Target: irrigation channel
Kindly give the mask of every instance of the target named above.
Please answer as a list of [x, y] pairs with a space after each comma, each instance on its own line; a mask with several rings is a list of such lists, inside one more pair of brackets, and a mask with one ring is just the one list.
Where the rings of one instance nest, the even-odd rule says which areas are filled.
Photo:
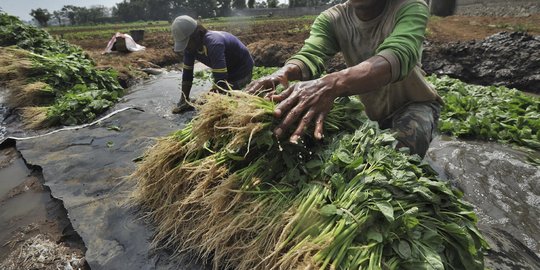
[[[153, 252], [150, 244], [151, 228], [136, 215], [134, 207], [129, 205], [129, 194], [134, 188], [134, 183], [126, 180], [145, 148], [153, 143], [154, 139], [179, 129], [194, 116], [194, 111], [172, 116], [170, 110], [179, 96], [180, 74], [176, 72], [166, 72], [142, 84], [133, 87], [107, 118], [88, 126], [60, 131], [30, 139], [14, 139], [9, 137], [25, 137], [36, 134], [24, 133], [8, 116], [0, 129], [2, 142], [0, 168], [0, 269], [22, 269], [14, 254], [26, 254], [29, 258], [36, 246], [52, 250], [49, 254], [59, 257], [57, 263], [91, 269], [210, 269], [191, 257], [170, 259], [166, 251]], [[479, 218], [479, 226], [488, 239], [492, 249], [485, 264], [491, 269], [540, 269], [540, 176], [539, 167], [526, 162], [528, 152], [496, 143], [457, 140], [439, 135], [432, 143], [426, 159], [442, 176], [463, 191], [465, 199], [474, 205]], [[209, 85], [197, 84], [192, 91], [194, 98], [209, 89]], [[10, 113], [3, 109], [4, 117]]]

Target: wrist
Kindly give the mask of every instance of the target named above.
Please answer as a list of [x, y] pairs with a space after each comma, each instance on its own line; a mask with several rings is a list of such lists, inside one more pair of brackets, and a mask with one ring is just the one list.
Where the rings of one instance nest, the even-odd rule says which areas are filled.
[[351, 95], [347, 93], [345, 78], [346, 80], [346, 75], [341, 73], [341, 71], [339, 72], [334, 72], [320, 78], [319, 80], [321, 80], [325, 85], [331, 89], [330, 91], [335, 98], [340, 97], [347, 96]]
[[295, 80], [301, 80], [302, 78], [302, 72], [299, 66], [295, 64], [291, 63], [288, 63], [279, 70], [284, 77], [288, 80], [294, 81]]

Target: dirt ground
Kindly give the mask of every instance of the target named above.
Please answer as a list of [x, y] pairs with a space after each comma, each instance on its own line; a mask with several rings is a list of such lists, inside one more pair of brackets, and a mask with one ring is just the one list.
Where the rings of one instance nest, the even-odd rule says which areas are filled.
[[[109, 40], [103, 39], [81, 40], [69, 40], [73, 43], [79, 45], [86, 50], [99, 66], [116, 68], [120, 73], [120, 78], [124, 86], [129, 86], [135, 79], [145, 75], [137, 69], [157, 66], [174, 68], [181, 60], [181, 56], [172, 51], [173, 40], [168, 32], [145, 33], [145, 39], [139, 43], [147, 47], [146, 51], [134, 53], [114, 53], [105, 55], [101, 54]], [[535, 14], [525, 17], [501, 17], [479, 16], [452, 16], [443, 18], [437, 17], [431, 18], [427, 30], [427, 41], [434, 43], [445, 43], [455, 41], [462, 41], [483, 39], [493, 34], [503, 31], [526, 31], [532, 35], [540, 35], [540, 14]], [[291, 54], [300, 48], [309, 34], [309, 26], [313, 21], [309, 19], [304, 20], [278, 21], [266, 24], [230, 25], [212, 29], [227, 31], [232, 33], [251, 49], [258, 48], [257, 52], [271, 50], [266, 54], [271, 54], [277, 59], [276, 64], [282, 62], [287, 53]], [[289, 43], [286, 47], [277, 48], [281, 44]], [[254, 52], [254, 58], [259, 57]], [[265, 63], [266, 66], [273, 63]]]
[[27, 168], [20, 154], [13, 145], [8, 143], [0, 147], [0, 172], [6, 179], [0, 182], [0, 269], [5, 270], [28, 269], [41, 269], [45, 270], [62, 269], [87, 269], [84, 258], [85, 247], [79, 235], [73, 230], [62, 202], [51, 197], [50, 190], [43, 185], [43, 177], [40, 170], [36, 168]]

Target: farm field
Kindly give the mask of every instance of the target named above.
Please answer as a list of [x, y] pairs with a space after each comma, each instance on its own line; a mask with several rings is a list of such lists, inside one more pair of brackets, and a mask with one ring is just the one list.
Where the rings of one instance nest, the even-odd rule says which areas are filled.
[[[137, 68], [149, 67], [153, 64], [159, 66], [173, 66], [181, 61], [181, 57], [175, 54], [172, 50], [173, 41], [170, 34], [169, 23], [165, 21], [157, 22], [141, 22], [125, 24], [113, 24], [94, 26], [64, 27], [54, 27], [47, 29], [51, 34], [57, 36], [62, 36], [71, 43], [81, 46], [100, 66], [114, 67], [121, 73], [121, 80], [129, 81], [144, 74], [137, 73]], [[285, 17], [265, 18], [246, 17], [211, 20], [204, 20], [203, 24], [212, 30], [220, 30], [229, 32], [235, 35], [252, 50], [254, 46], [264, 48], [266, 44], [281, 44], [286, 45], [273, 55], [277, 58], [287, 58], [299, 49], [309, 34], [309, 28], [315, 17], [314, 15], [294, 18]], [[429, 22], [427, 33], [427, 41], [435, 43], [445, 43], [453, 41], [464, 41], [485, 38], [500, 31], [525, 31], [532, 35], [540, 35], [540, 14], [535, 14], [528, 17], [505, 17], [471, 16], [432, 17]], [[113, 54], [103, 55], [102, 53], [109, 39], [117, 32], [129, 33], [129, 30], [141, 29], [145, 30], [145, 35], [140, 44], [147, 47], [146, 51], [127, 54]], [[258, 45], [249, 45], [258, 42]]]
[[[169, 21], [160, 21], [44, 28], [48, 32], [22, 24], [14, 27], [6, 16], [0, 18], [0, 32], [10, 44], [0, 46], [1, 89], [6, 95], [0, 111], [4, 119], [0, 126], [1, 139], [0, 179], [15, 179], [0, 184], [0, 214], [4, 233], [0, 235], [0, 269], [30, 269], [30, 263], [39, 263], [40, 253], [27, 251], [38, 243], [58, 252], [47, 257], [53, 264], [82, 269], [210, 269], [212, 263], [215, 269], [300, 269], [306, 262], [324, 269], [375, 269], [377, 261], [394, 270], [410, 262], [410, 269], [540, 269], [540, 250], [538, 192], [540, 157], [540, 109], [538, 67], [540, 63], [540, 13], [517, 16], [470, 16], [430, 17], [421, 63], [429, 83], [434, 85], [445, 104], [440, 114], [436, 133], [425, 158], [395, 150], [395, 135], [364, 117], [362, 104], [356, 97], [336, 98], [325, 125], [325, 139], [316, 142], [309, 126], [298, 144], [277, 138], [273, 131], [279, 121], [275, 117], [276, 102], [233, 90], [227, 96], [209, 92], [212, 72], [197, 65], [191, 96], [196, 110], [175, 114], [170, 112], [180, 94], [182, 54], [174, 53]], [[255, 62], [252, 80], [272, 73], [303, 46], [315, 17], [259, 17], [206, 18], [202, 22], [208, 29], [231, 32], [246, 44]], [[143, 51], [102, 53], [115, 32], [128, 33], [132, 30], [144, 30]], [[346, 67], [340, 53], [325, 64], [329, 73]], [[25, 207], [13, 207], [22, 199], [26, 200]], [[165, 252], [154, 250], [157, 242]]]

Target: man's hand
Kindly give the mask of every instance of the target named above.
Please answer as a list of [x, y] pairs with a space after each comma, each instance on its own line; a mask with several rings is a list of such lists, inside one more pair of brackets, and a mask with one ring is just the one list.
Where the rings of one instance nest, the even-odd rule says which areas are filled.
[[246, 88], [246, 92], [254, 95], [258, 95], [267, 92], [267, 94], [271, 94], [275, 92], [276, 86], [280, 84], [286, 88], [290, 85], [287, 77], [283, 71], [279, 70], [276, 72], [268, 76], [263, 77], [248, 84]]
[[334, 82], [327, 78], [323, 78], [315, 80], [300, 82], [288, 88], [282, 93], [277, 95], [273, 94], [267, 97], [280, 103], [274, 111], [275, 116], [284, 120], [275, 128], [274, 133], [278, 138], [282, 136], [284, 131], [292, 124], [298, 122], [298, 125], [289, 140], [293, 143], [296, 143], [306, 128], [313, 122], [315, 122], [315, 129], [314, 134], [315, 138], [319, 140], [323, 138], [323, 125], [326, 117], [333, 105], [337, 93], [334, 88]]
[[268, 76], [259, 79], [252, 82], [246, 86], [246, 92], [251, 94], [258, 95], [262, 93], [266, 93], [266, 96], [272, 95], [275, 91], [276, 87], [280, 84], [288, 89], [290, 80], [297, 80], [301, 79], [301, 70], [297, 65], [289, 64], [283, 67], [274, 73]]

